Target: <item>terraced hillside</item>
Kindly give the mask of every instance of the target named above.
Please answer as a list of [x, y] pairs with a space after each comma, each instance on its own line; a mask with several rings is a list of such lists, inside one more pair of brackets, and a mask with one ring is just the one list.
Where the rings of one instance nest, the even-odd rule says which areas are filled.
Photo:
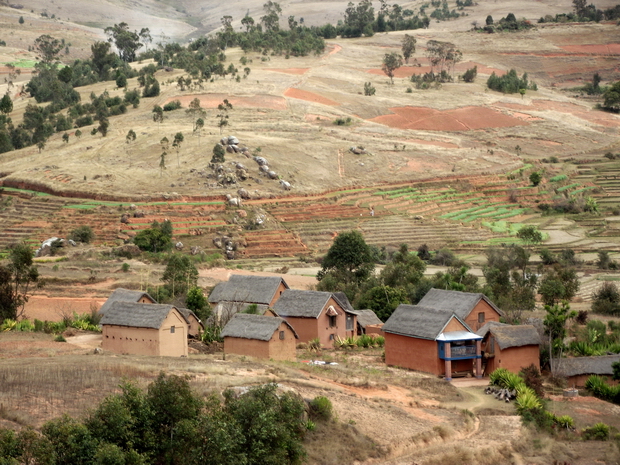
[[[254, 198], [239, 207], [229, 206], [223, 197], [194, 199], [179, 197], [166, 201], [136, 203], [67, 199], [7, 189], [4, 198], [11, 192], [31, 198], [18, 200], [21, 213], [0, 226], [4, 238], [3, 247], [14, 241], [27, 239], [37, 243], [51, 236], [66, 237], [76, 226], [89, 225], [95, 230], [97, 244], [115, 245], [125, 242], [156, 221], [171, 220], [175, 239], [189, 246], [197, 245], [207, 252], [217, 252], [213, 239], [217, 236], [233, 236], [239, 245], [238, 259], [293, 257], [323, 254], [330, 247], [335, 236], [344, 231], [356, 229], [361, 231], [369, 244], [381, 247], [397, 247], [404, 242], [413, 248], [425, 243], [432, 249], [448, 246], [455, 250], [479, 250], [493, 243], [518, 241], [514, 236], [522, 224], [521, 219], [537, 216], [540, 210], [534, 208], [541, 203], [551, 203], [560, 198], [579, 195], [595, 186], [590, 180], [563, 175], [552, 177], [535, 187], [529, 184], [528, 173], [537, 168], [527, 165], [522, 169], [507, 174], [448, 179], [444, 182], [431, 181], [367, 188], [344, 189], [309, 197]], [[582, 219], [592, 233], [610, 234], [607, 222], [601, 218]], [[261, 217], [260, 224], [252, 219]]]

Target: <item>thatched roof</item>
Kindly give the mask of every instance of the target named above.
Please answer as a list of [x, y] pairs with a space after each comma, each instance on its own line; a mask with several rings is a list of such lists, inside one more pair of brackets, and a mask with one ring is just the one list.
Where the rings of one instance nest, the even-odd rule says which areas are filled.
[[190, 316], [193, 316], [198, 322], [200, 326], [204, 328], [204, 324], [192, 310], [185, 308], [178, 308], [177, 310], [182, 314], [185, 319], [189, 323], [190, 319], [189, 321]]
[[620, 354], [613, 354], [615, 355], [599, 356], [564, 358], [557, 360], [556, 370], [561, 374], [567, 377], [581, 375], [613, 375], [612, 363], [620, 361]]
[[482, 293], [471, 293], [456, 291], [442, 290], [433, 288], [421, 299], [418, 305], [431, 308], [452, 312], [456, 314], [462, 319], [466, 319], [476, 305], [483, 300], [493, 308], [500, 316], [504, 313], [498, 308]]
[[275, 331], [279, 329], [281, 324], [284, 323], [290, 328], [297, 339], [299, 338], [294, 330], [283, 318], [250, 314], [238, 314], [233, 316], [223, 329], [221, 333], [221, 337], [230, 337], [268, 341], [271, 339]]
[[448, 323], [453, 317], [460, 321], [467, 330], [470, 329], [462, 320], [459, 316], [452, 312], [425, 307], [418, 305], [413, 305], [401, 304], [395, 310], [382, 328], [384, 332], [425, 339], [434, 340], [441, 334]]
[[245, 302], [269, 305], [282, 282], [287, 290], [289, 287], [281, 277], [239, 275], [233, 274], [228, 281], [217, 284], [207, 299], [211, 303], [217, 303], [222, 301], [239, 302]]
[[280, 297], [273, 306], [273, 310], [280, 316], [285, 317], [293, 317], [318, 318], [331, 297], [332, 293], [327, 292], [304, 290], [294, 290], [288, 289], [282, 293]]
[[[119, 301], [112, 304], [110, 308], [106, 311], [100, 322], [102, 326], [107, 325], [159, 329], [171, 311], [178, 309], [171, 305], [138, 303]], [[180, 311], [181, 318], [186, 319]]]
[[357, 321], [359, 325], [363, 328], [369, 325], [382, 325], [383, 323], [376, 315], [372, 310], [367, 309], [363, 310], [355, 310], [354, 312], [357, 316]]
[[501, 350], [513, 347], [517, 347], [529, 345], [539, 345], [541, 341], [537, 329], [532, 325], [510, 325], [492, 321], [487, 323], [476, 332], [478, 334], [484, 338], [490, 332], [494, 337], [496, 342]]
[[105, 314], [114, 302], [124, 301], [125, 302], [132, 302], [136, 303], [144, 296], [149, 298], [151, 302], [155, 303], [157, 301], [148, 294], [148, 293], [141, 291], [130, 290], [122, 288], [116, 288], [101, 307], [97, 313]]
[[334, 299], [341, 307], [341, 308], [347, 312], [352, 313], [358, 313], [353, 308], [349, 300], [344, 292], [334, 292], [332, 295]]

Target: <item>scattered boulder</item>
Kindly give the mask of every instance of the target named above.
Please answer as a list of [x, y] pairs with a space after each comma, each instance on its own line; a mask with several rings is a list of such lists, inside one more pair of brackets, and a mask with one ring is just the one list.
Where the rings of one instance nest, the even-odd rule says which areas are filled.
[[179, 241], [175, 244], [175, 248], [178, 250], [182, 250], [184, 246], [182, 242], [180, 241]]
[[240, 218], [246, 218], [247, 216], [247, 212], [244, 210], [239, 210], [238, 209], [237, 214]]
[[141, 210], [137, 210], [133, 213], [133, 217], [136, 218], [144, 218], [145, 216], [145, 212]]
[[250, 199], [250, 194], [246, 189], [242, 188], [241, 188], [237, 190], [237, 192], [238, 196], [242, 199]]
[[103, 350], [101, 348], [97, 347], [93, 350], [93, 354], [98, 355], [102, 354], [103, 352]]
[[195, 255], [199, 254], [202, 250], [200, 246], [192, 246], [190, 249], [190, 251], [191, 255]]
[[264, 157], [256, 156], [253, 158], [259, 166], [268, 165], [268, 164], [267, 160]]
[[267, 173], [270, 179], [278, 179], [278, 176], [276, 172], [272, 170], [269, 170]]
[[351, 148], [349, 150], [353, 153], [359, 155], [363, 155], [369, 153], [361, 146], [356, 146], [354, 147], [349, 147]]
[[280, 180], [281, 187], [285, 190], [291, 190], [291, 184], [289, 182], [282, 180]]
[[127, 214], [123, 214], [121, 217], [120, 222], [124, 224], [130, 223], [129, 222], [129, 218], [131, 217]]
[[226, 146], [226, 152], [230, 153], [234, 153], [234, 150], [232, 146]]
[[228, 136], [227, 141], [228, 145], [237, 145], [239, 144], [239, 140], [234, 136], [230, 135], [232, 136]]
[[244, 169], [237, 169], [236, 174], [237, 178], [242, 181], [244, 181], [248, 179], [248, 174], [246, 170]]

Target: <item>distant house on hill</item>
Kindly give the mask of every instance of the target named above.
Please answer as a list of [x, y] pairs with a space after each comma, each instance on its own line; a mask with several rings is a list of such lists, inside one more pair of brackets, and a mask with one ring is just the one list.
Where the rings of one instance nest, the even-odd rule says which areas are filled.
[[285, 360], [294, 361], [296, 357], [296, 344], [298, 337], [294, 329], [283, 318], [271, 316], [238, 313], [234, 315], [222, 330], [221, 335], [224, 340], [224, 352], [228, 354], [236, 354], [278, 360]]
[[482, 349], [484, 356], [483, 365], [485, 365], [484, 373], [488, 375], [498, 368], [505, 368], [515, 373], [528, 366], [533, 365], [540, 369], [540, 337], [536, 328], [531, 325], [511, 325], [495, 322], [489, 322], [475, 332], [483, 338]]
[[464, 320], [455, 311], [412, 305], [400, 304], [383, 326], [385, 337], [385, 361], [387, 365], [396, 366], [422, 371], [445, 377], [446, 381], [452, 379], [453, 373], [474, 373], [476, 377], [482, 377], [481, 352], [481, 343], [482, 337], [474, 333]]
[[198, 317], [192, 310], [185, 308], [178, 308], [179, 312], [183, 315], [188, 323], [188, 335], [195, 338], [200, 336], [200, 335], [204, 330], [204, 325]]
[[117, 301], [112, 304], [105, 312], [100, 323], [102, 327], [102, 349], [122, 354], [168, 356], [188, 356], [188, 322], [180, 311], [172, 305], [166, 305]]
[[233, 314], [245, 311], [249, 305], [256, 304], [259, 313], [263, 313], [267, 308], [272, 307], [284, 291], [290, 288], [288, 285], [281, 277], [259, 276], [233, 274], [228, 281], [219, 283], [215, 287], [209, 296], [208, 301], [212, 308], [213, 312], [216, 317], [227, 321]]
[[436, 289], [432, 289], [418, 302], [418, 306], [451, 312], [455, 314], [465, 323], [475, 331], [479, 330], [486, 322], [493, 321], [499, 322], [503, 312], [498, 308], [482, 293], [471, 293]]
[[[584, 386], [589, 376], [593, 375], [606, 376], [612, 377], [613, 373], [612, 363], [620, 362], [620, 354], [614, 354], [615, 355], [581, 357], [562, 358], [557, 361], [556, 370], [558, 374], [567, 378], [569, 386]], [[618, 382], [613, 381], [614, 384]]]
[[357, 323], [357, 315], [346, 309], [348, 300], [344, 304], [342, 296], [338, 300], [332, 293], [326, 292], [290, 289], [283, 292], [279, 299], [272, 306], [277, 315], [285, 319], [295, 330], [299, 337], [300, 342], [308, 342], [318, 337], [322, 346], [328, 348], [333, 348], [333, 342], [336, 337], [343, 338], [355, 335]]
[[375, 334], [379, 335], [383, 334], [383, 323], [376, 315], [372, 310], [367, 309], [363, 310], [356, 310], [354, 311], [357, 316], [357, 335], [368, 334]]
[[114, 302], [119, 302], [148, 303], [153, 304], [158, 302], [146, 292], [140, 291], [130, 290], [122, 288], [116, 288], [101, 307], [98, 313], [103, 314], [111, 307]]

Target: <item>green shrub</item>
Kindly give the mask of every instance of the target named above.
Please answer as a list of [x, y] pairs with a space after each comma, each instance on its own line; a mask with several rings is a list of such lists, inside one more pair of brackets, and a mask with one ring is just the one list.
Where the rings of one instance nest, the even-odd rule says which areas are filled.
[[307, 346], [309, 350], [318, 352], [321, 348], [321, 343], [319, 338], [318, 337], [309, 341]]
[[536, 394], [532, 389], [525, 386], [523, 386], [518, 390], [518, 394], [515, 402], [517, 409], [518, 413], [521, 414], [526, 411], [537, 410], [543, 408], [540, 400]]
[[335, 125], [343, 126], [347, 126], [351, 124], [352, 122], [351, 116], [346, 118], [337, 118], [334, 122]]
[[327, 421], [331, 419], [333, 415], [333, 407], [331, 401], [327, 397], [323, 396], [316, 396], [310, 403], [310, 414], [313, 418]]
[[121, 267], [121, 270], [124, 272], [128, 272], [130, 268], [130, 265], [127, 263], [123, 263]]
[[181, 108], [182, 106], [180, 101], [179, 100], [175, 100], [173, 101], [168, 103], [163, 106], [163, 111], [173, 111]]
[[94, 232], [90, 226], [83, 225], [71, 231], [69, 238], [70, 239], [77, 242], [89, 243], [95, 238]]
[[566, 429], [570, 429], [570, 430], [574, 429], [574, 422], [573, 418], [568, 415], [561, 415], [563, 416], [556, 417], [555, 420], [556, 424], [561, 428]]
[[66, 342], [66, 340], [62, 334], [58, 334], [54, 339], [55, 342]]
[[40, 320], [36, 319], [34, 321], [34, 331], [37, 332], [43, 332], [44, 330], [44, 322]]
[[610, 427], [604, 423], [600, 422], [590, 427], [588, 427], [582, 430], [582, 438], [585, 440], [594, 440], [605, 441], [609, 439], [610, 433]]

